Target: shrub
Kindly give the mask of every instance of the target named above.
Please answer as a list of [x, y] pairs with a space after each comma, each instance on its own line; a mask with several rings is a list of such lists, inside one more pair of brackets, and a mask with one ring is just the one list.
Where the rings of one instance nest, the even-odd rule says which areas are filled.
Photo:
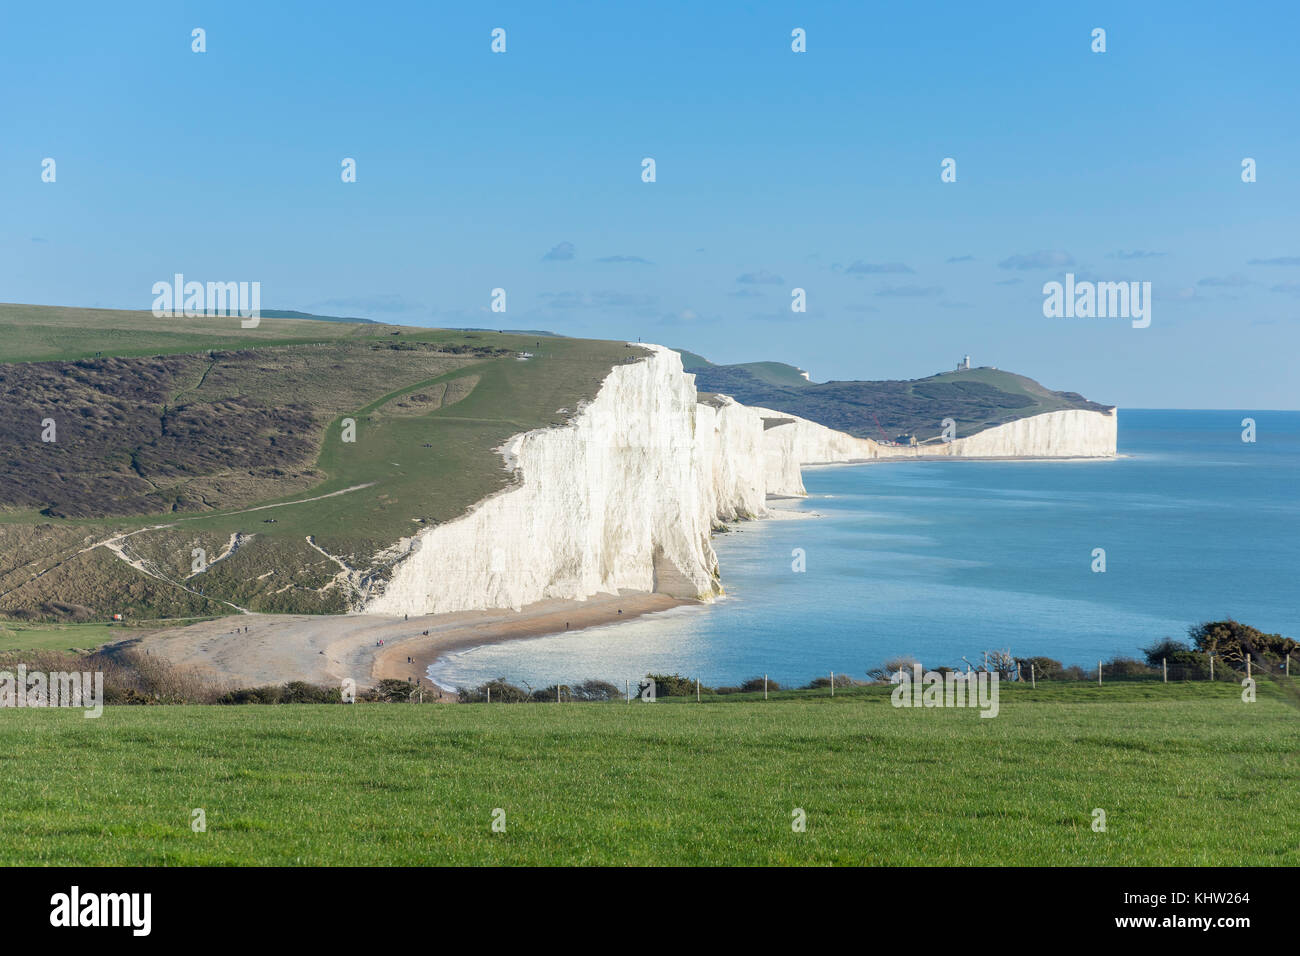
[[[341, 687], [324, 687], [307, 683], [302, 681], [295, 681], [285, 684], [280, 699], [282, 703], [340, 703], [342, 699]], [[402, 683], [399, 681], [385, 681], [381, 683]]]
[[[748, 679], [740, 685], [740, 692], [762, 692], [764, 689], [765, 679], [761, 676]], [[766, 686], [769, 691], [776, 691], [780, 689], [780, 685], [776, 681], [769, 679], [766, 680]]]
[[415, 688], [414, 684], [398, 679], [383, 679], [372, 689], [362, 696], [364, 700], [382, 702], [408, 702]]
[[224, 705], [263, 704], [275, 704], [281, 702], [282, 688], [268, 685], [260, 687], [234, 689], [225, 693], [218, 697], [216, 703]]
[[572, 688], [573, 699], [583, 701], [606, 701], [619, 699], [622, 695], [616, 685], [608, 682], [593, 679], [589, 679]]
[[696, 685], [694, 679], [676, 674], [669, 675], [661, 674], [647, 674], [647, 680], [655, 681], [655, 695], [659, 697], [680, 696], [691, 696], [695, 695]]
[[528, 692], [514, 685], [510, 684], [503, 678], [498, 678], [474, 688], [462, 688], [458, 690], [458, 700], [463, 703], [488, 701], [490, 692], [490, 702], [495, 703], [515, 703], [526, 702], [530, 698]]
[[1251, 654], [1256, 661], [1262, 660], [1273, 665], [1280, 665], [1288, 654], [1295, 655], [1300, 645], [1293, 639], [1277, 634], [1267, 634], [1231, 619], [1222, 621], [1202, 623], [1188, 628], [1188, 635], [1198, 651], [1209, 654], [1235, 667], [1244, 668], [1246, 655]]
[[[834, 683], [837, 688], [855, 686], [859, 683], [847, 674], [836, 673], [834, 679]], [[831, 678], [828, 676], [814, 678], [806, 687], [806, 689], [828, 689], [831, 685]]]
[[1102, 670], [1103, 678], [1109, 677], [1113, 679], [1128, 679], [1153, 676], [1157, 674], [1156, 670], [1133, 658], [1117, 657], [1103, 664]]
[[1142, 650], [1149, 666], [1155, 669], [1161, 669], [1167, 664], [1170, 676], [1179, 680], [1208, 678], [1210, 670], [1209, 654], [1191, 649], [1186, 643], [1166, 638]]
[[1031, 676], [1031, 664], [1033, 678], [1046, 680], [1065, 679], [1063, 665], [1059, 661], [1046, 657], [1017, 658], [1017, 662], [1020, 666], [1022, 678], [1028, 680]]
[[[559, 699], [563, 701], [586, 702], [615, 700], [622, 696], [621, 692], [613, 683], [597, 680], [587, 680], [575, 685], [559, 685]], [[533, 691], [531, 699], [537, 702], [555, 702], [557, 698], [557, 685], [553, 685]]]
[[901, 670], [912, 671], [914, 666], [919, 666], [919, 661], [909, 656], [904, 656], [886, 660], [881, 666], [867, 670], [867, 675], [872, 681], [881, 682], [887, 682]]

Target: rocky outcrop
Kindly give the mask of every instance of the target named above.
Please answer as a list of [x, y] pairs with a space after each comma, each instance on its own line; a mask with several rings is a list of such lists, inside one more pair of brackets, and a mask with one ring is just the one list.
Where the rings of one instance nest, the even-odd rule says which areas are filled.
[[503, 607], [514, 608], [549, 598], [577, 599], [622, 589], [662, 592], [685, 598], [709, 600], [722, 591], [710, 534], [717, 522], [765, 516], [767, 495], [804, 495], [800, 465], [897, 457], [1065, 457], [1114, 455], [1115, 416], [1083, 411], [1056, 412], [1024, 419], [942, 445], [907, 448], [852, 437], [801, 418], [766, 409], [747, 407], [719, 394], [698, 402], [693, 377], [683, 372], [679, 353], [659, 346], [645, 346], [652, 353], [643, 360], [614, 367], [595, 398], [566, 425], [515, 435], [500, 451], [516, 482], [478, 504], [465, 516], [416, 535], [388, 581], [358, 609], [373, 613], [420, 614]]

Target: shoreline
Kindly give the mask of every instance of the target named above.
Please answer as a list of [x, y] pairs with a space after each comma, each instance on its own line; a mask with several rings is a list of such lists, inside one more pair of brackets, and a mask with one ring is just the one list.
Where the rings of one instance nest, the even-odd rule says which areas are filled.
[[436, 683], [428, 675], [429, 668], [440, 659], [452, 653], [480, 647], [612, 625], [678, 607], [703, 603], [674, 597], [663, 593], [623, 591], [618, 594], [598, 594], [584, 601], [559, 600], [539, 602], [524, 609], [512, 620], [460, 624], [446, 631], [430, 629], [428, 637], [422, 634], [389, 647], [385, 646], [376, 657], [372, 673], [375, 680], [409, 678], [426, 681], [444, 694], [454, 694], [454, 689]]
[[583, 601], [552, 599], [531, 604], [519, 610], [499, 609], [404, 617], [393, 615], [285, 615], [263, 614], [233, 615], [140, 636], [135, 646], [228, 689], [273, 685], [299, 680], [329, 687], [351, 678], [358, 689], [369, 688], [386, 679], [405, 680], [433, 688], [442, 699], [455, 699], [448, 688], [439, 688], [427, 675], [428, 667], [442, 655], [470, 648], [612, 624], [680, 606], [701, 603], [660, 593], [625, 590], [619, 593], [600, 593]]

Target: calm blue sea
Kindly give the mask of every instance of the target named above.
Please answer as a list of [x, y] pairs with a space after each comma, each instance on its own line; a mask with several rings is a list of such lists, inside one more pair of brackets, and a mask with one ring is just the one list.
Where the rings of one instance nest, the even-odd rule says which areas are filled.
[[[698, 676], [707, 684], [723, 684], [766, 673], [779, 682], [800, 684], [832, 670], [858, 677], [893, 655], [913, 655], [927, 666], [960, 665], [962, 654], [974, 661], [985, 650], [1009, 648], [1017, 656], [1043, 655], [1087, 666], [1115, 655], [1139, 656], [1140, 648], [1168, 635], [1181, 638], [1190, 623], [1231, 616], [1264, 630], [1300, 637], [1300, 412], [1120, 410], [1119, 460], [1062, 462], [897, 462], [805, 469], [808, 498], [790, 508], [815, 517], [743, 523], [737, 532], [714, 537], [729, 598], [712, 606], [683, 608], [617, 625], [469, 650], [437, 661], [429, 675], [440, 684], [459, 687], [500, 676], [538, 686], [595, 677], [621, 683], [653, 670]], [[1257, 442], [1243, 443], [1241, 420], [1248, 415], [1257, 422]], [[1105, 549], [1106, 572], [1092, 571], [1094, 548]], [[806, 572], [792, 572], [792, 550], [806, 554]]]

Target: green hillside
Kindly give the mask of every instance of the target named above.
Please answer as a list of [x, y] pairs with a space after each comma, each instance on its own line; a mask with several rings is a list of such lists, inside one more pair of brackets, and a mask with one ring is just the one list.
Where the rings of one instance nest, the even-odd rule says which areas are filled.
[[[236, 609], [319, 612], [346, 610], [349, 592], [338, 579], [341, 561], [358, 574], [384, 575], [391, 558], [379, 552], [422, 528], [456, 518], [509, 480], [496, 448], [520, 431], [562, 424], [596, 392], [613, 365], [634, 359], [641, 351], [617, 342], [264, 317], [258, 329], [241, 329], [237, 318], [158, 319], [148, 313], [0, 305], [0, 394], [6, 394], [7, 415], [0, 419], [0, 614], [47, 618], [104, 618], [111, 610], [142, 617], [229, 613]], [[123, 557], [93, 544], [130, 531]], [[192, 551], [201, 547], [211, 565], [194, 576]], [[344, 442], [344, 419], [355, 421], [355, 442]], [[41, 441], [48, 420], [56, 426], [55, 441]], [[142, 561], [151, 574], [130, 566], [124, 558]]]
[[697, 387], [702, 391], [727, 394], [743, 404], [759, 406], [793, 414], [858, 437], [894, 440], [913, 435], [922, 441], [940, 435], [945, 417], [956, 421], [958, 438], [1024, 417], [1066, 409], [1103, 410], [1110, 407], [1089, 401], [1077, 393], [1052, 391], [1024, 376], [988, 367], [951, 371], [912, 381], [853, 381], [809, 382], [795, 366], [773, 362], [715, 366], [690, 353], [691, 359], [683, 362], [696, 377]]

